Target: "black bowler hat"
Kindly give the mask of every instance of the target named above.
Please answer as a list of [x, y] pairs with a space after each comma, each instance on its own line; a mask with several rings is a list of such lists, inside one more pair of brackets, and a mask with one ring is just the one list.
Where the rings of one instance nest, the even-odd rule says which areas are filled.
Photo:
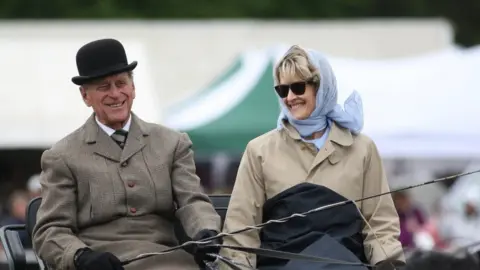
[[137, 61], [133, 61], [132, 63], [128, 64], [124, 47], [120, 42], [114, 39], [100, 39], [86, 44], [79, 49], [76, 56], [76, 62], [79, 75], [72, 78], [72, 82], [77, 85], [81, 85], [87, 82], [103, 77], [119, 73], [133, 70], [137, 65]]

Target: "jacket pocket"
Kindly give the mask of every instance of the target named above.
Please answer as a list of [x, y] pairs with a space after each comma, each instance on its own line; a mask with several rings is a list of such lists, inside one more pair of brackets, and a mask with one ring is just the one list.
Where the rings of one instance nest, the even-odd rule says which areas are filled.
[[92, 222], [97, 223], [107, 221], [117, 214], [115, 211], [119, 207], [115, 207], [120, 203], [119, 198], [124, 196], [124, 188], [119, 178], [118, 183], [114, 183], [114, 176], [118, 174], [116, 163], [108, 164], [105, 159], [104, 161], [100, 162], [98, 166], [102, 163], [104, 168], [96, 168], [96, 171], [89, 172], [89, 181], [88, 179], [90, 195], [89, 197], [90, 203], [90, 217]]
[[148, 171], [151, 184], [153, 188], [155, 198], [155, 211], [159, 214], [163, 214], [167, 213], [172, 215], [176, 208], [176, 203], [174, 199], [173, 181], [179, 181], [179, 179], [172, 178], [171, 167], [167, 161], [163, 158], [159, 157], [155, 155], [147, 155], [143, 155], [144, 162], [146, 165], [146, 170]]

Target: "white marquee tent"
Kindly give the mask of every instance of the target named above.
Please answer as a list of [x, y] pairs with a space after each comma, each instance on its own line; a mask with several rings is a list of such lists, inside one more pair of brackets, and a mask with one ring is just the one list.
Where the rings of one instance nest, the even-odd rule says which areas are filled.
[[[339, 89], [339, 104], [343, 102], [354, 89], [360, 92], [364, 103], [365, 125], [364, 132], [375, 140], [383, 156], [388, 157], [417, 157], [436, 158], [451, 157], [476, 158], [480, 157], [480, 124], [476, 120], [480, 113], [480, 46], [467, 49], [453, 47], [449, 49], [409, 58], [368, 61], [328, 57], [336, 75]], [[274, 54], [277, 59], [286, 49], [284, 45], [275, 50]]]

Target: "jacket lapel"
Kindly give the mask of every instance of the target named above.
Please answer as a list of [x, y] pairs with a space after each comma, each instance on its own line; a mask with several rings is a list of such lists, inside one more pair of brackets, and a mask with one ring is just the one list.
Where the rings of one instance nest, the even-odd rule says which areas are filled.
[[146, 146], [145, 137], [149, 135], [149, 132], [145, 122], [144, 122], [132, 113], [132, 123], [130, 129], [124, 149], [121, 153], [120, 162], [122, 163], [126, 161], [131, 157], [140, 151]]
[[100, 128], [96, 122], [94, 114], [87, 120], [85, 126], [85, 141], [93, 153], [104, 157], [114, 161], [119, 162], [121, 157], [122, 149], [104, 132]]
[[339, 127], [336, 123], [332, 121], [330, 132], [326, 141], [324, 145], [317, 154], [310, 170], [311, 172], [327, 158], [332, 165], [338, 163], [342, 158], [344, 154], [345, 150], [343, 147], [347, 147], [353, 145], [353, 138], [349, 130]]
[[336, 149], [335, 148], [331, 142], [331, 141], [327, 139], [324, 145], [321, 149], [319, 149], [315, 158], [309, 171], [309, 174], [313, 172], [317, 166], [321, 164], [324, 160], [334, 153]]
[[113, 139], [104, 132], [100, 128], [96, 122], [94, 114], [88, 119], [85, 125], [85, 141], [92, 152], [99, 155], [114, 161], [123, 163], [146, 146], [145, 137], [149, 135], [149, 131], [145, 122], [140, 119], [134, 114], [132, 112], [132, 121], [126, 143], [123, 150], [115, 143]]

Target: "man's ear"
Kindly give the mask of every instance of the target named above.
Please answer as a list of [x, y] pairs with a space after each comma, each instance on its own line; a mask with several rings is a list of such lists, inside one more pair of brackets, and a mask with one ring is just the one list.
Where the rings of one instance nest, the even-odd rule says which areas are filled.
[[79, 86], [79, 90], [83, 100], [85, 104], [89, 107], [91, 107], [91, 104], [88, 97], [87, 90], [86, 91], [85, 87], [81, 86], [80, 88]]
[[133, 88], [132, 95], [132, 99], [135, 99], [136, 93], [135, 84], [132, 80], [132, 90]]

